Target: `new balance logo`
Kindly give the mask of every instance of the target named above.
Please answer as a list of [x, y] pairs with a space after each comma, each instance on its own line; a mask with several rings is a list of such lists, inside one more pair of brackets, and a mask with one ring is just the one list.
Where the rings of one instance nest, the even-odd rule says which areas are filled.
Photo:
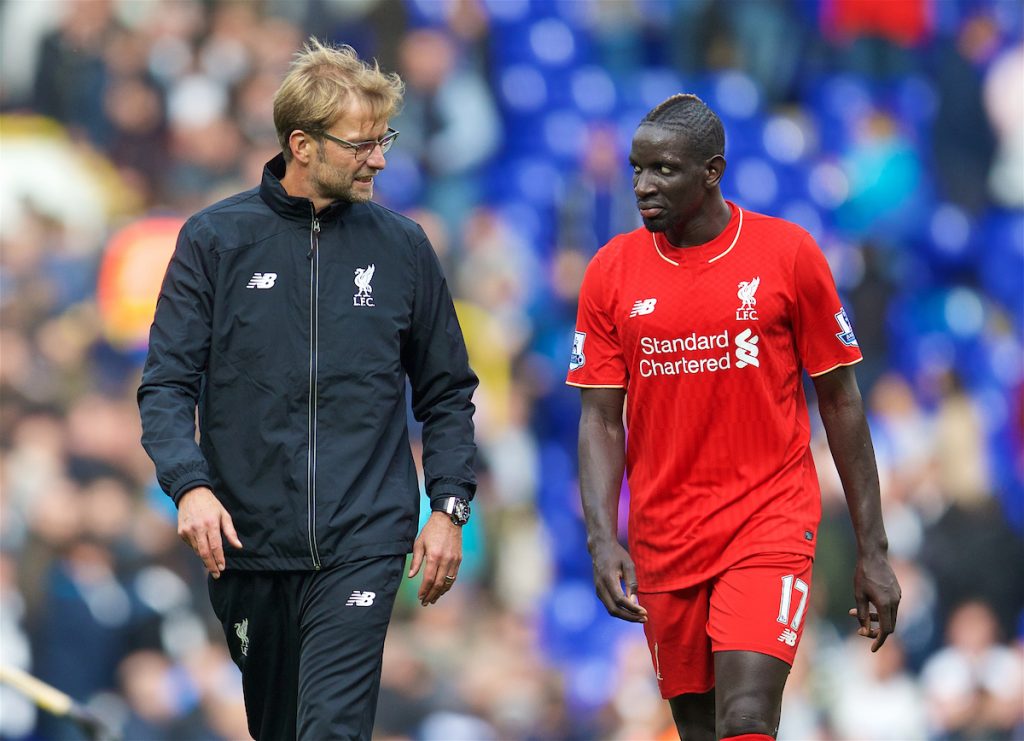
[[759, 367], [759, 362], [758, 358], [759, 350], [756, 343], [760, 340], [758, 336], [751, 337], [752, 333], [751, 329], [746, 329], [735, 336], [737, 367], [742, 368], [748, 365]]
[[361, 591], [357, 590], [352, 592], [346, 603], [346, 606], [352, 606], [367, 607], [372, 605], [375, 597], [375, 592], [369, 591]]
[[650, 298], [648, 299], [639, 300], [635, 302], [629, 315], [631, 317], [650, 314], [654, 311], [657, 300], [656, 298]]
[[248, 289], [268, 289], [274, 286], [277, 277], [277, 273], [270, 272], [264, 273], [256, 272], [249, 281], [246, 287]]
[[795, 630], [786, 627], [779, 636], [777, 640], [791, 647], [795, 646], [798, 636]]

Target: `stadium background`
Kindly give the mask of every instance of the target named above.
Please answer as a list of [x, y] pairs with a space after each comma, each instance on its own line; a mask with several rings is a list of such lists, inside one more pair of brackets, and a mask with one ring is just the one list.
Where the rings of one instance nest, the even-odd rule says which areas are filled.
[[[780, 739], [1022, 738], [1024, 428], [1024, 56], [1021, 2], [1000, 0], [533, 1], [529, 0], [267, 0], [256, 2], [7, 0], [1, 4], [0, 347], [2, 497], [0, 504], [0, 661], [26, 668], [112, 719], [130, 739], [231, 739], [245, 737], [240, 682], [208, 605], [200, 562], [176, 539], [173, 508], [157, 487], [142, 448], [134, 398], [155, 292], [178, 226], [191, 211], [257, 183], [262, 163], [276, 152], [270, 101], [294, 50], [310, 35], [351, 44], [409, 84], [398, 140], [377, 186], [378, 200], [421, 221], [446, 265], [482, 388], [477, 396], [481, 483], [459, 585], [439, 604], [422, 610], [409, 584], [400, 597], [386, 651], [378, 735], [382, 738], [563, 739], [671, 737], [667, 706], [659, 700], [640, 628], [609, 619], [594, 596], [576, 485], [575, 448], [579, 393], [562, 385], [572, 334], [576, 293], [586, 261], [611, 234], [638, 226], [626, 159], [630, 136], [644, 112], [674, 91], [696, 91], [723, 117], [728, 137], [725, 194], [749, 208], [793, 219], [813, 233], [829, 258], [867, 359], [858, 367], [878, 454], [891, 553], [904, 590], [898, 633], [877, 656], [848, 636], [853, 544], [842, 497], [820, 433], [814, 438], [825, 503], [810, 622], [787, 692]], [[0, 690], [0, 734], [5, 738], [77, 738], [72, 729], [41, 716], [5, 688]]]

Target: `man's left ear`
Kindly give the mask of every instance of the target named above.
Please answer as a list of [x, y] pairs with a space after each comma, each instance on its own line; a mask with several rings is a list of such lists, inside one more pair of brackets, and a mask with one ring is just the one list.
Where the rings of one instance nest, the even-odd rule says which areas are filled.
[[715, 155], [707, 161], [705, 168], [706, 176], [705, 181], [707, 186], [714, 187], [718, 185], [725, 172], [726, 166], [726, 161], [723, 155]]

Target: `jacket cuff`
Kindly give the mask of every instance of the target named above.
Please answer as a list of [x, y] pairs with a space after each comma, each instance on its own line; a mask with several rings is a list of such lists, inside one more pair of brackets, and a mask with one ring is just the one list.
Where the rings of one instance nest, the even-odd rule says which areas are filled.
[[453, 496], [459, 497], [468, 500], [472, 500], [474, 491], [467, 487], [452, 483], [439, 483], [434, 486], [428, 494], [432, 507], [440, 500]]
[[169, 493], [176, 507], [178, 506], [182, 496], [191, 490], [200, 486], [204, 486], [212, 489], [212, 484], [204, 474], [197, 472], [191, 472], [174, 483]]

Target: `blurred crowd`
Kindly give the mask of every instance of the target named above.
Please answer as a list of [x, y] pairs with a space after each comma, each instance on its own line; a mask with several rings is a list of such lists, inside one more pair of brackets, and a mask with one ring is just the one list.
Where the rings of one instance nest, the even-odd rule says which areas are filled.
[[[866, 357], [858, 370], [878, 454], [886, 523], [903, 596], [897, 633], [877, 655], [851, 633], [852, 528], [823, 434], [814, 432], [824, 511], [812, 590], [814, 612], [786, 693], [780, 739], [1011, 739], [1024, 735], [1024, 50], [1020, 0], [169, 0], [8, 0], [0, 4], [0, 422], [0, 663], [22, 667], [86, 704], [131, 739], [247, 739], [239, 678], [209, 607], [201, 562], [177, 539], [174, 507], [158, 487], [141, 446], [135, 396], [155, 294], [178, 225], [193, 211], [259, 182], [261, 166], [278, 151], [270, 102], [294, 52], [309, 35], [344, 44], [400, 73], [408, 86], [398, 140], [378, 181], [378, 200], [422, 223], [444, 263], [478, 375], [479, 490], [458, 586], [435, 606], [420, 608], [411, 582], [401, 591], [386, 649], [377, 733], [381, 739], [649, 739], [674, 737], [667, 705], [659, 699], [642, 631], [607, 617], [594, 595], [576, 484], [577, 391], [564, 386], [580, 278], [589, 258], [613, 234], [639, 227], [626, 160], [630, 136], [645, 112], [673, 92], [697, 92], [722, 116], [727, 132], [725, 195], [748, 208], [789, 218], [811, 231], [828, 256]], [[73, 740], [80, 733], [0, 686], [0, 738]]]

